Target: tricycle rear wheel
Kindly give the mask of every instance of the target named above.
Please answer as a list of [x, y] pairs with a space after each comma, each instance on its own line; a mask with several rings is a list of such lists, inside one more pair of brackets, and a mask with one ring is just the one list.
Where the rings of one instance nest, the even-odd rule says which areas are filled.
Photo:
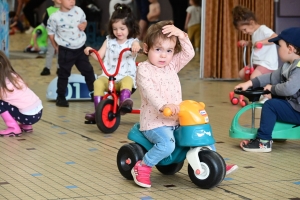
[[183, 162], [178, 163], [174, 163], [169, 165], [162, 166], [164, 165], [158, 165], [156, 166], [157, 170], [161, 172], [162, 174], [167, 175], [173, 175], [179, 171], [180, 171], [184, 164], [184, 160]]
[[142, 159], [145, 153], [145, 149], [141, 146], [138, 144], [134, 143], [130, 143], [130, 144], [123, 145], [119, 150], [117, 154], [117, 164], [119, 171], [123, 177], [124, 177], [129, 180], [133, 180], [132, 173], [131, 175], [131, 170], [138, 161]]
[[222, 182], [225, 176], [226, 172], [226, 165], [224, 160], [221, 155], [220, 156], [217, 152], [210, 150], [203, 150], [198, 153], [198, 154], [201, 165], [202, 166], [204, 170], [204, 174], [200, 174], [200, 175], [196, 174], [190, 164], [188, 166], [188, 173], [190, 178], [193, 183], [199, 187], [204, 189], [208, 189], [212, 188], [216, 186]]

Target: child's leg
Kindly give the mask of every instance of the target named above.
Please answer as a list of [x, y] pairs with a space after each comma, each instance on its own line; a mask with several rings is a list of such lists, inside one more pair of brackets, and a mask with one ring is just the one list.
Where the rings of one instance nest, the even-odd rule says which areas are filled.
[[[4, 101], [0, 100], [0, 115], [2, 118], [7, 127], [7, 129], [3, 130], [0, 131], [0, 135], [3, 136], [10, 136], [19, 135], [21, 134], [21, 130], [16, 120], [15, 120], [19, 115], [20, 114], [18, 108]], [[13, 113], [10, 113], [11, 112]]]
[[275, 125], [276, 121], [279, 121], [294, 124], [300, 124], [300, 113], [294, 110], [291, 105], [287, 101], [283, 99], [274, 98], [265, 102], [262, 108], [261, 114], [260, 127], [257, 133], [256, 139], [252, 140], [246, 145], [242, 146], [245, 151], [258, 152], [270, 152], [272, 147], [272, 132]]
[[156, 128], [152, 130], [144, 131], [143, 133], [146, 138], [152, 143], [155, 145], [144, 155], [143, 161], [141, 161], [137, 162], [135, 166], [133, 168], [131, 172], [133, 176], [134, 180], [136, 184], [142, 187], [151, 187], [150, 175], [151, 173], [151, 168], [161, 161], [163, 159], [171, 155], [175, 148], [175, 140], [173, 132], [174, 132], [175, 128], [175, 127], [168, 126], [170, 127], [165, 126], [157, 128]]
[[268, 68], [261, 66], [255, 66], [255, 68], [250, 77], [252, 79], [263, 74], [265, 74], [273, 72], [273, 70], [269, 70]]
[[52, 66], [52, 61], [55, 54], [55, 50], [53, 46], [52, 45], [51, 41], [48, 37], [48, 42], [47, 40], [48, 45], [48, 49], [46, 54], [45, 65], [45, 66], [42, 72], [41, 71], [41, 75], [50, 75], [50, 70]]
[[[104, 91], [108, 91], [108, 78], [104, 76], [102, 76], [95, 80], [94, 85], [94, 103], [95, 111], [102, 98], [104, 96]], [[95, 112], [94, 113], [88, 114], [85, 115], [85, 119], [91, 122], [95, 122]]]
[[[84, 50], [85, 46], [81, 47], [83, 48], [78, 49], [79, 51], [76, 56], [77, 56], [77, 58], [75, 64], [77, 68], [85, 78], [85, 81], [90, 92], [94, 91], [94, 85], [93, 85], [95, 80], [95, 76], [93, 68], [89, 61], [89, 60], [88, 56], [84, 53]], [[61, 70], [61, 66], [59, 63], [60, 68]]]
[[117, 87], [120, 87], [120, 95], [119, 100], [120, 100], [119, 104], [120, 108], [120, 112], [122, 115], [127, 113], [131, 112], [133, 106], [133, 102], [131, 98], [131, 93], [133, 86], [133, 80], [131, 77], [127, 76], [120, 81]]
[[189, 26], [191, 27], [188, 27], [187, 32], [189, 38], [194, 48], [195, 48], [194, 41], [194, 31], [193, 26]]
[[194, 40], [195, 50], [198, 51], [199, 51], [200, 47], [200, 34], [201, 34], [200, 32], [201, 28], [200, 24], [196, 25], [195, 24], [194, 36]]
[[245, 80], [245, 68], [242, 68], [239, 72], [239, 77], [243, 80]]
[[71, 70], [75, 62], [76, 62], [77, 56], [76, 54], [78, 50], [69, 49], [61, 46], [59, 46], [59, 50], [58, 61], [60, 67], [60, 71], [58, 75], [57, 86], [57, 96], [56, 105], [62, 107], [69, 107], [69, 105], [65, 97], [66, 90], [68, 83], [68, 79], [71, 73]]

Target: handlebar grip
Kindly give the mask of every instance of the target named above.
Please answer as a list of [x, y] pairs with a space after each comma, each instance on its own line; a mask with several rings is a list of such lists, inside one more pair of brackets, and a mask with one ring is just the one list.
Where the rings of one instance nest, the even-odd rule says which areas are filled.
[[264, 45], [260, 42], [258, 43], [256, 43], [256, 48], [261, 49], [263, 46]]
[[170, 108], [164, 108], [163, 113], [164, 116], [169, 117], [172, 115], [172, 112]]

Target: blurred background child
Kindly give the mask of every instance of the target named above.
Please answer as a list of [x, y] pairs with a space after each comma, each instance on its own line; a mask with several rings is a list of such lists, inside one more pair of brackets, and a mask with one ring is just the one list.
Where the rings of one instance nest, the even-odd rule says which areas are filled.
[[190, 6], [186, 9], [187, 15], [186, 14], [185, 31], [186, 29], [189, 37], [189, 38], [191, 41], [196, 52], [198, 52], [200, 48], [200, 34], [201, 26], [200, 22], [201, 18], [201, 0], [189, 0], [189, 2]]

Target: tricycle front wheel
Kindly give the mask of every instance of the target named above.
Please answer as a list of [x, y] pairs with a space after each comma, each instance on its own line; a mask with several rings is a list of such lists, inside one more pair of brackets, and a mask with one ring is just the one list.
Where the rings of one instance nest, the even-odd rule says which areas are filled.
[[95, 117], [97, 126], [101, 132], [102, 131], [104, 133], [111, 133], [115, 131], [118, 127], [120, 123], [120, 114], [118, 111], [115, 115], [113, 112], [114, 101], [111, 99], [104, 99], [106, 100], [102, 100], [98, 105], [96, 109]]
[[225, 162], [221, 155], [214, 151], [208, 150], [203, 150], [198, 153], [198, 154], [201, 166], [203, 168], [204, 172], [199, 174], [196, 174], [192, 167], [188, 164], [188, 173], [190, 178], [193, 183], [199, 187], [204, 189], [208, 189], [212, 188], [216, 186], [222, 182], [225, 176], [226, 172], [226, 167]]

